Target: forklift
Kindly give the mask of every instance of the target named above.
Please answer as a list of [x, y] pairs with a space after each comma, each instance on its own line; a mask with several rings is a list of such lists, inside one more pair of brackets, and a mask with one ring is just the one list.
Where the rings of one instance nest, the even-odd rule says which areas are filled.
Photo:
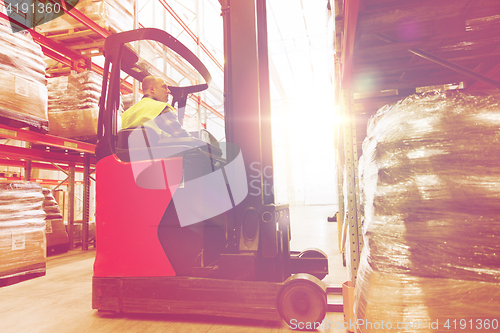
[[[212, 76], [195, 54], [167, 32], [153, 28], [145, 28], [113, 34], [105, 40], [104, 53], [105, 59], [96, 151], [96, 257], [94, 265], [92, 307], [103, 313], [148, 313], [197, 314], [276, 321], [282, 319], [289, 323], [321, 323], [326, 315], [327, 304], [326, 287], [321, 280], [328, 274], [328, 259], [321, 250], [307, 249], [301, 252], [290, 251], [291, 230], [288, 205], [274, 204], [274, 195], [263, 189], [273, 179], [263, 179], [267, 167], [272, 167], [270, 116], [261, 105], [263, 93], [262, 75], [263, 47], [257, 47], [266, 38], [258, 36], [258, 22], [262, 22], [262, 6], [257, 11], [255, 0], [232, 1], [231, 7], [227, 0], [222, 2], [225, 35], [225, 111], [226, 143], [219, 142], [206, 130], [191, 138], [172, 138], [160, 145], [152, 144], [152, 133], [143, 126], [131, 129], [119, 129], [121, 72], [125, 73], [140, 81], [152, 72], [129, 46], [131, 42], [147, 40], [161, 44], [187, 61], [204, 79], [205, 83], [180, 87], [169, 87], [181, 124], [188, 95], [208, 89]], [[262, 190], [256, 195], [248, 190], [251, 181], [254, 189], [257, 182]], [[260, 179], [249, 174], [250, 167], [261, 170]]]

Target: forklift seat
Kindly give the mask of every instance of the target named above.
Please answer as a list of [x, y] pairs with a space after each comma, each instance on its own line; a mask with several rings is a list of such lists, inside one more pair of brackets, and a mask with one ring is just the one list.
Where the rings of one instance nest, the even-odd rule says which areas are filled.
[[[117, 134], [116, 143], [116, 147], [121, 150], [138, 149], [157, 147], [162, 147], [185, 146], [194, 148], [198, 148], [207, 153], [213, 154], [215, 156], [222, 157], [222, 151], [219, 147], [214, 145], [214, 143], [209, 143], [193, 137], [171, 138], [165, 141], [159, 142], [159, 136], [153, 129], [141, 126], [140, 128], [129, 128], [120, 130]], [[142, 130], [144, 140], [129, 140], [130, 135], [136, 130]]]
[[[123, 129], [118, 132], [117, 135], [116, 147], [122, 149], [144, 148], [144, 142], [129, 142], [129, 138], [133, 131], [134, 132], [140, 128], [126, 128], [128, 129]], [[149, 146], [155, 146], [159, 140], [159, 135], [153, 129], [141, 126], [142, 132], [144, 136], [149, 144]]]

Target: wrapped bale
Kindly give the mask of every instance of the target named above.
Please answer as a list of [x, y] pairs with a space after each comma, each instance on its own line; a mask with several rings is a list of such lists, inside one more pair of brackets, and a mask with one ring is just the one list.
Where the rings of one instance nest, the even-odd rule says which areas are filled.
[[[392, 331], [382, 321], [401, 332], [447, 332], [463, 329], [459, 324], [467, 324], [467, 332], [476, 332], [485, 319], [493, 320], [500, 307], [500, 218], [500, 167], [498, 163], [500, 132], [500, 98], [492, 96], [483, 97], [454, 93], [432, 93], [410, 96], [394, 105], [383, 107], [370, 121], [363, 149], [362, 163], [365, 210], [364, 225], [364, 244], [356, 288], [355, 315], [360, 324], [358, 332], [383, 332]], [[415, 323], [406, 327], [395, 327], [399, 323]]]
[[40, 184], [30, 182], [16, 181], [7, 183], [0, 183], [0, 279], [4, 280], [11, 277], [27, 275], [44, 275], [46, 268], [45, 212], [42, 208], [44, 198]]
[[31, 36], [25, 32], [12, 33], [11, 29], [7, 21], [3, 20], [0, 23], [0, 119], [2, 123], [12, 126], [30, 126], [43, 132], [48, 132], [47, 97], [47, 91], [45, 73], [45, 65], [43, 53], [40, 46], [32, 40]]
[[44, 188], [43, 190], [44, 198], [43, 205], [43, 209], [46, 214], [45, 220], [46, 226], [47, 252], [54, 251], [59, 251], [66, 252], [68, 248], [69, 239], [66, 230], [60, 208], [53, 195], [51, 190]]
[[102, 76], [92, 71], [83, 71], [85, 72], [70, 75], [65, 77], [50, 78], [48, 82], [49, 96], [48, 112], [49, 120], [49, 133], [58, 136], [88, 141], [95, 141], [97, 134], [98, 117], [99, 107], [98, 105], [101, 91], [102, 81]]

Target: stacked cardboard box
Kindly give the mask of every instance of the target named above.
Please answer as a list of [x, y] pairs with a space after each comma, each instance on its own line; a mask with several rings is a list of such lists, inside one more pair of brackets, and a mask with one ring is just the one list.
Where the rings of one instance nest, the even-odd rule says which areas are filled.
[[41, 186], [38, 183], [19, 181], [14, 182], [0, 183], [0, 279], [31, 274], [41, 275], [45, 274], [46, 264], [45, 212], [42, 208], [44, 197]]
[[49, 78], [48, 82], [49, 98], [48, 108], [49, 128], [49, 133], [58, 136], [83, 140], [88, 141], [95, 141], [97, 134], [98, 112], [98, 104], [101, 92], [102, 76], [92, 71], [83, 71], [85, 72], [53, 78]]
[[500, 241], [500, 166], [497, 159], [500, 154], [500, 98], [493, 96], [473, 96], [460, 93], [446, 93], [432, 92], [421, 95], [414, 95], [394, 105], [384, 107], [371, 119], [363, 147], [363, 181], [365, 206], [364, 243], [356, 287], [355, 317], [361, 324], [357, 332], [446, 332], [462, 330], [475, 333], [484, 330], [485, 321], [494, 319], [500, 304]]

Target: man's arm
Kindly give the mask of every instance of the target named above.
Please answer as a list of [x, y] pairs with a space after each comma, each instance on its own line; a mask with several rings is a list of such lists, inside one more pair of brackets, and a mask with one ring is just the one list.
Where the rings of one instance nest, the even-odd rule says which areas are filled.
[[164, 111], [154, 119], [154, 120], [158, 127], [175, 138], [184, 137], [191, 137], [191, 135], [183, 128], [179, 122], [175, 114], [167, 107], [166, 107]]

